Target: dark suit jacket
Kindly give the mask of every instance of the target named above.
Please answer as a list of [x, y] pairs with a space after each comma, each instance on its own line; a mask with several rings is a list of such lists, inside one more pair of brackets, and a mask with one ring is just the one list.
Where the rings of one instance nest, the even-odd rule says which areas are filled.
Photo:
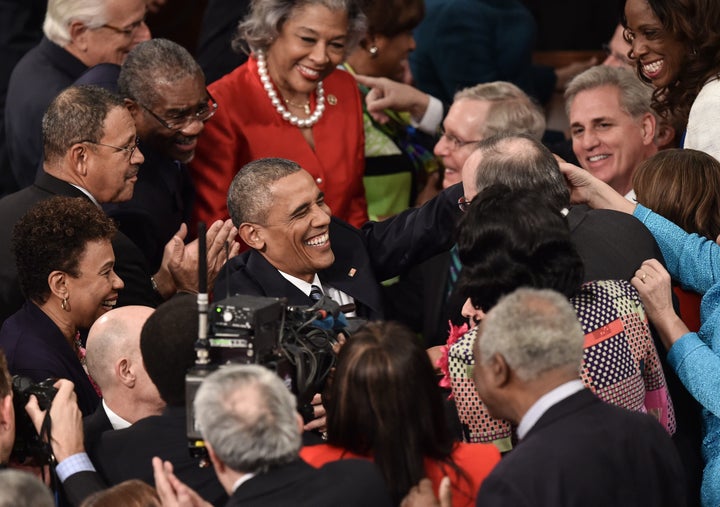
[[86, 451], [94, 463], [96, 460], [94, 451], [103, 432], [114, 430], [102, 403], [99, 403], [96, 409], [92, 414], [88, 415], [83, 418], [84, 443]]
[[483, 482], [476, 500], [478, 506], [591, 507], [596, 506], [679, 507], [685, 505], [685, 488], [680, 461], [672, 443], [665, 431], [652, 416], [629, 411], [601, 401], [585, 388], [548, 409], [516, 447], [503, 459]]
[[[397, 275], [433, 255], [450, 247], [455, 222], [459, 214], [457, 203], [462, 191], [459, 184], [448, 189], [421, 207], [408, 210], [382, 222], [368, 222], [359, 230], [336, 218], [332, 219], [330, 226], [330, 240], [336, 259], [331, 267], [318, 273], [321, 281], [353, 297], [356, 302], [358, 316], [373, 320], [382, 319], [384, 315], [384, 306], [379, 282]], [[229, 261], [227, 273], [221, 272], [215, 287], [215, 302], [223, 299], [229, 291], [229, 295], [240, 294], [288, 298], [289, 305], [312, 305], [311, 299], [289, 282], [255, 250], [250, 250]]]
[[391, 502], [383, 479], [375, 465], [371, 462], [363, 460], [345, 460], [329, 463], [317, 470], [300, 459], [291, 463], [274, 468], [268, 472], [254, 477], [242, 484], [231, 496], [225, 507], [278, 507], [287, 506], [310, 507], [333, 507], [338, 506], [355, 507], [377, 507], [390, 506]]
[[162, 415], [149, 417], [139, 420], [129, 428], [102, 433], [96, 448], [96, 466], [103, 477], [112, 485], [131, 479], [140, 479], [154, 486], [154, 481], [151, 461], [153, 456], [157, 456], [172, 463], [177, 477], [200, 494], [204, 498], [215, 505], [222, 505], [227, 497], [215, 474], [212, 467], [199, 468], [200, 461], [190, 457], [186, 432], [186, 423], [185, 406], [179, 407], [167, 407]]
[[[3, 320], [13, 313], [22, 305], [24, 298], [20, 291], [15, 260], [11, 250], [11, 238], [14, 225], [33, 205], [56, 195], [87, 198], [85, 194], [77, 188], [42, 171], [37, 177], [33, 185], [0, 200], [0, 275], [0, 320]], [[118, 304], [122, 306], [127, 305], [143, 305], [155, 307], [161, 300], [153, 290], [150, 281], [151, 273], [148, 268], [143, 254], [125, 234], [118, 232], [112, 242], [116, 259], [115, 270], [125, 284], [124, 290], [120, 291]]]

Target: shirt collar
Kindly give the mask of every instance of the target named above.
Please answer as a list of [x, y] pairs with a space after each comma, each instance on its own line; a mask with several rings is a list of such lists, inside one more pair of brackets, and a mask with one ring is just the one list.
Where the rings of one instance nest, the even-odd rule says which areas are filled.
[[122, 418], [109, 408], [104, 399], [102, 399], [102, 404], [106, 414], [114, 430], [124, 429], [131, 426], [130, 422]]
[[580, 379], [564, 383], [540, 397], [523, 416], [517, 429], [517, 437], [522, 440], [548, 409], [586, 387]]
[[71, 185], [79, 190], [89, 198], [96, 206], [100, 208], [101, 207], [99, 203], [90, 192], [83, 188], [79, 186], [72, 183], [70, 183]]
[[232, 490], [233, 493], [244, 483], [253, 478], [256, 475], [253, 473], [247, 473], [245, 474], [239, 478], [237, 480], [233, 485]]
[[309, 298], [312, 286], [313, 285], [323, 288], [317, 273], [315, 275], [312, 283], [309, 283], [292, 275], [286, 273], [282, 271], [278, 270], [279, 273], [287, 280], [301, 291]]

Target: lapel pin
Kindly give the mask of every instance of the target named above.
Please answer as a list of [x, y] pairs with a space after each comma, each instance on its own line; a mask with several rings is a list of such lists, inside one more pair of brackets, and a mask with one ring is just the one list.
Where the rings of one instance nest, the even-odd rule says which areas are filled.
[[356, 268], [351, 268], [348, 273], [349, 278], [350, 277], [354, 277], [357, 271]]
[[327, 101], [331, 106], [335, 106], [337, 103], [338, 102], [336, 96], [332, 95], [334, 94], [329, 94], [327, 97]]

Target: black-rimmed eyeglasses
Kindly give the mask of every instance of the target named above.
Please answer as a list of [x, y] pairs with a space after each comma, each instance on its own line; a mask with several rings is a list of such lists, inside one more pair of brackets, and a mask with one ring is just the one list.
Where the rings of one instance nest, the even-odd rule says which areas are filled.
[[164, 127], [170, 130], [177, 131], [181, 131], [195, 121], [205, 122], [215, 114], [218, 108], [218, 104], [207, 90], [206, 91], [208, 97], [206, 103], [198, 107], [196, 111], [188, 114], [182, 115], [167, 119], [163, 118], [144, 105], [138, 102], [139, 105], [159, 122]]

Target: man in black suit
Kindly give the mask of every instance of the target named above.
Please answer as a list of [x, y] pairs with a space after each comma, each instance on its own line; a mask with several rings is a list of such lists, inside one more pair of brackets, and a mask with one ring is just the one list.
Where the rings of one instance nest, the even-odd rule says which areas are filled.
[[201, 460], [190, 456], [186, 432], [185, 375], [188, 369], [193, 366], [195, 358], [194, 346], [198, 335], [198, 319], [195, 298], [190, 295], [178, 295], [160, 306], [150, 315], [142, 329], [140, 339], [140, 348], [145, 369], [166, 405], [161, 415], [153, 415], [140, 420], [125, 429], [106, 432], [101, 435], [94, 452], [97, 468], [110, 484], [116, 484], [129, 479], [140, 479], [153, 485], [152, 458], [158, 456], [172, 463], [178, 477], [200, 493], [202, 497], [216, 505], [225, 501], [226, 494], [210, 467], [201, 467]]
[[493, 417], [507, 419], [517, 425], [518, 445], [497, 466], [484, 481], [477, 496], [477, 505], [508, 506], [617, 506], [685, 506], [685, 487], [680, 460], [668, 435], [653, 417], [606, 404], [585, 389], [578, 372], [583, 354], [583, 333], [573, 308], [565, 297], [551, 290], [519, 289], [502, 299], [483, 320], [474, 348], [475, 362], [473, 378], [477, 390]]
[[[341, 505], [348, 506], [387, 506], [391, 504], [385, 484], [374, 464], [364, 460], [343, 460], [330, 463], [316, 470], [300, 459], [298, 454], [301, 443], [302, 419], [295, 409], [295, 399], [283, 382], [275, 373], [259, 365], [236, 365], [222, 368], [208, 376], [199, 388], [194, 403], [196, 424], [204, 437], [210, 459], [221, 482], [230, 497], [226, 506], [277, 506], [288, 505], [320, 507]], [[158, 491], [164, 504], [173, 505], [180, 490], [184, 488], [160, 460], [153, 461]]]
[[230, 260], [227, 275], [221, 271], [215, 290], [216, 302], [227, 295], [242, 294], [287, 298], [290, 305], [313, 305], [315, 294], [325, 293], [341, 305], [355, 303], [357, 316], [375, 320], [383, 317], [384, 309], [379, 282], [394, 276], [432, 255], [450, 247], [454, 223], [459, 214], [457, 202], [462, 190], [457, 185], [448, 189], [422, 207], [411, 209], [382, 222], [369, 222], [360, 230], [334, 218], [312, 176], [295, 163], [284, 159], [262, 159], [248, 164], [236, 174], [228, 194], [228, 209], [241, 238], [252, 249]]
[[[14, 225], [23, 214], [36, 203], [56, 195], [87, 198], [97, 204], [131, 199], [139, 167], [145, 159], [137, 147], [136, 130], [132, 117], [121, 100], [107, 91], [92, 87], [69, 87], [54, 100], [43, 118], [44, 166], [33, 185], [0, 200], [0, 280], [0, 320], [4, 320], [21, 306], [24, 299], [20, 291], [10, 239]], [[137, 304], [153, 306], [180, 290], [197, 290], [197, 241], [184, 245], [185, 225], [166, 244], [163, 264], [155, 273], [149, 269], [142, 252], [124, 233], [118, 232], [113, 241], [113, 248], [116, 258], [115, 269], [126, 285], [119, 295], [119, 305]], [[225, 259], [224, 244], [227, 239], [235, 236], [231, 222], [213, 224], [208, 230], [208, 272], [212, 278]]]
[[86, 349], [86, 362], [88, 373], [102, 391], [102, 401], [93, 414], [86, 416], [83, 421], [86, 450], [93, 460], [94, 448], [102, 433], [111, 430], [123, 429], [148, 416], [161, 414], [165, 404], [158, 392], [157, 388], [149, 377], [144, 365], [140, 349], [141, 328], [155, 309], [142, 306], [128, 306], [111, 310], [95, 321], [88, 334]]

